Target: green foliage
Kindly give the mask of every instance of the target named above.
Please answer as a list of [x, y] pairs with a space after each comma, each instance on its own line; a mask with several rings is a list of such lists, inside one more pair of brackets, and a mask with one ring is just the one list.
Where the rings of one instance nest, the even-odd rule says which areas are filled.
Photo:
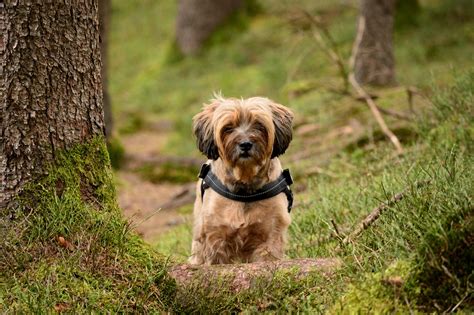
[[174, 292], [174, 282], [167, 277], [165, 269], [166, 261], [129, 230], [129, 224], [124, 220], [116, 203], [109, 158], [103, 139], [97, 138], [87, 144], [79, 145], [69, 150], [57, 153], [54, 165], [50, 166], [48, 175], [39, 181], [29, 185], [18, 199], [17, 206], [10, 214], [10, 220], [1, 227], [2, 235], [0, 269], [0, 312], [11, 313], [51, 312], [61, 310], [71, 312], [122, 312], [133, 311], [144, 312], [151, 309], [164, 309], [167, 302], [172, 299]]
[[125, 153], [125, 149], [120, 141], [117, 137], [111, 137], [113, 138], [107, 140], [107, 150], [110, 158], [111, 166], [115, 169], [119, 169], [121, 166], [123, 162]]
[[395, 30], [403, 30], [419, 26], [419, 20], [421, 12], [421, 7], [418, 0], [396, 0], [395, 15]]

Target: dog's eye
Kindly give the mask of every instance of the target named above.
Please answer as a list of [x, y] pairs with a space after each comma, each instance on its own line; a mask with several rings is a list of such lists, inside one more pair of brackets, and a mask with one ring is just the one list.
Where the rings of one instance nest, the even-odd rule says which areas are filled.
[[255, 129], [260, 131], [265, 132], [266, 129], [265, 129], [264, 125], [260, 123], [256, 123], [254, 126]]
[[231, 133], [233, 131], [233, 127], [231, 126], [225, 126], [222, 130], [223, 133], [226, 134]]

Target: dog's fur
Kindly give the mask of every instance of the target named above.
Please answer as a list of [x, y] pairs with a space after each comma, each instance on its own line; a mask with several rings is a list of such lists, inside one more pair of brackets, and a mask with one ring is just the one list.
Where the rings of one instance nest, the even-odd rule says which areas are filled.
[[[280, 176], [282, 169], [278, 156], [284, 153], [292, 139], [292, 126], [293, 114], [289, 109], [266, 98], [260, 97], [253, 97], [245, 100], [216, 96], [194, 119], [193, 129], [200, 151], [208, 157], [212, 171], [227, 188], [234, 192], [244, 191], [251, 192], [276, 179]], [[203, 200], [201, 200], [201, 179], [197, 185], [197, 195], [194, 206], [194, 222], [192, 248], [192, 255], [188, 261], [193, 264], [211, 264], [260, 261], [280, 259], [283, 257], [287, 229], [291, 221], [290, 215], [287, 211], [288, 201], [284, 193], [264, 200], [248, 203], [230, 200], [209, 189], [205, 191]], [[245, 154], [239, 144], [250, 141], [254, 146]]]

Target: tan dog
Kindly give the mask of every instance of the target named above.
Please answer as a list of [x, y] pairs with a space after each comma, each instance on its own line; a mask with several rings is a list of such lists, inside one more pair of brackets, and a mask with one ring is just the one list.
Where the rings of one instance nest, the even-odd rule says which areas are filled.
[[[245, 100], [231, 98], [227, 100], [217, 95], [209, 105], [205, 105], [202, 111], [194, 117], [193, 129], [199, 149], [211, 160], [207, 161], [215, 177], [232, 193], [244, 192], [249, 194], [269, 185], [282, 174], [282, 168], [278, 156], [284, 153], [292, 139], [292, 126], [293, 114], [289, 109], [266, 98], [254, 97]], [[280, 259], [284, 256], [287, 229], [291, 221], [287, 197], [284, 192], [267, 199], [250, 202], [242, 202], [229, 199], [218, 193], [213, 189], [202, 190], [202, 178], [197, 184], [197, 196], [194, 206], [194, 222], [192, 248], [192, 255], [188, 261], [193, 264], [211, 264], [260, 261]]]

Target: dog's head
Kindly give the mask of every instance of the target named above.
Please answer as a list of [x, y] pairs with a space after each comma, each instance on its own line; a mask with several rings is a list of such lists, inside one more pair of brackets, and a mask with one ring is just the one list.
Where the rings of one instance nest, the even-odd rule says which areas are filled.
[[260, 97], [254, 97], [244, 100], [240, 99], [216, 97], [210, 104], [204, 106], [203, 110], [195, 116], [193, 128], [199, 149], [210, 159], [216, 160], [220, 157], [224, 162], [232, 168], [243, 169], [253, 169], [253, 173], [268, 163], [270, 159], [283, 154], [291, 142], [292, 136], [292, 126], [293, 114], [289, 109], [266, 98]]

